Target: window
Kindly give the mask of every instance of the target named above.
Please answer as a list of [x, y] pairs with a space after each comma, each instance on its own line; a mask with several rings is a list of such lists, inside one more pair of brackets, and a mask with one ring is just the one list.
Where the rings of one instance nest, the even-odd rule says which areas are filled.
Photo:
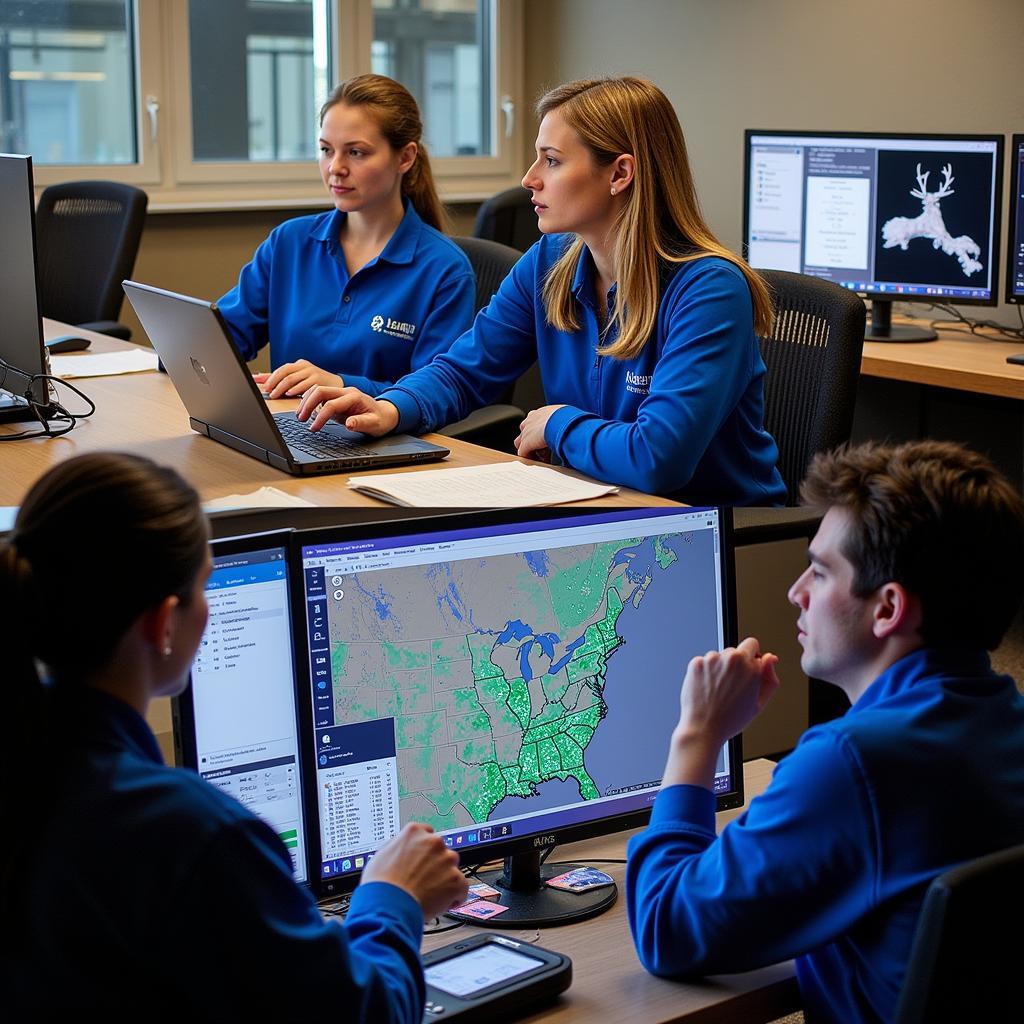
[[521, 0], [1, 0], [0, 5], [0, 149], [33, 154], [38, 185], [84, 177], [105, 177], [137, 183], [149, 191], [152, 210], [319, 205], [325, 201], [316, 167], [317, 110], [337, 80], [371, 70], [397, 77], [417, 96], [426, 124], [426, 139], [442, 194], [449, 199], [481, 198], [518, 181], [521, 143], [513, 115], [522, 87], [520, 41]]

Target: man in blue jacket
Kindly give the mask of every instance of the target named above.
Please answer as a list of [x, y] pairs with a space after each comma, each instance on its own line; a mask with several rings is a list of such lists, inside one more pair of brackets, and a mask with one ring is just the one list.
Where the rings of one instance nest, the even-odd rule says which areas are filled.
[[895, 1009], [924, 892], [934, 876], [959, 863], [1024, 841], [1024, 701], [1010, 677], [994, 674], [986, 652], [997, 646], [1019, 607], [1024, 583], [1024, 501], [987, 460], [950, 443], [917, 442], [894, 448], [871, 445], [816, 457], [803, 488], [805, 501], [825, 514], [809, 550], [809, 567], [791, 587], [805, 674], [838, 684], [853, 704], [844, 717], [808, 730], [794, 751], [780, 763], [766, 792], [716, 838], [712, 786], [717, 753], [726, 740], [749, 724], [778, 685], [775, 655], [762, 652], [756, 639], [690, 661], [681, 692], [681, 712], [649, 829], [630, 841], [627, 880], [630, 925], [641, 961], [653, 974], [676, 976], [741, 971], [795, 956], [807, 1021], [887, 1021]]

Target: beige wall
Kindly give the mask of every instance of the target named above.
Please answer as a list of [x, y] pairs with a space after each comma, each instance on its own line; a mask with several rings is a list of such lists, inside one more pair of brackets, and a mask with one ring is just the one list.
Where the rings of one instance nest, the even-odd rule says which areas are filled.
[[[655, 80], [671, 98], [682, 121], [705, 214], [722, 241], [737, 249], [742, 232], [742, 149], [744, 128], [867, 131], [1024, 132], [1024, 92], [1020, 77], [1021, 48], [1024, 43], [1024, 1], [1015, 0], [862, 0], [858, 4], [826, 0], [531, 0], [526, 0], [526, 86], [531, 101], [547, 86], [569, 79], [609, 74], [639, 74]], [[1014, 310], [1003, 306], [997, 314], [1008, 322], [1017, 320]], [[1004, 288], [1001, 266], [999, 292]]]

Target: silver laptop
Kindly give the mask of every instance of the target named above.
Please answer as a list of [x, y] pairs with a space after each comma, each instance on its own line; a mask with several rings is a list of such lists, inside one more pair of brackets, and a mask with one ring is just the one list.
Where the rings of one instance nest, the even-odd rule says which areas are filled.
[[215, 304], [131, 281], [123, 281], [124, 290], [188, 412], [192, 429], [226, 445], [294, 475], [320, 474], [440, 460], [450, 455], [449, 449], [406, 435], [371, 438], [332, 422], [315, 434], [290, 411], [272, 414], [230, 336], [229, 329]]

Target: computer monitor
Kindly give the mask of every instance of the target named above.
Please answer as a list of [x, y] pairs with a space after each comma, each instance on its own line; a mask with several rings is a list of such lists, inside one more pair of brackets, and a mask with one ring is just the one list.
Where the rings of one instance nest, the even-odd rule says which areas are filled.
[[33, 181], [31, 156], [0, 153], [0, 306], [4, 318], [0, 332], [0, 420], [35, 418], [25, 397], [29, 393], [33, 402], [44, 406], [48, 401], [48, 390], [45, 381], [31, 381], [32, 376], [46, 372], [46, 358], [38, 300]]
[[212, 543], [213, 570], [206, 588], [210, 617], [192, 668], [190, 687], [172, 703], [177, 764], [196, 770], [202, 778], [233, 796], [270, 825], [291, 851], [295, 879], [307, 882], [308, 851], [301, 779], [300, 733], [297, 708], [288, 568], [288, 530]]
[[1006, 303], [1024, 304], [1024, 172], [1024, 134], [1014, 134], [1011, 140], [1011, 172], [1010, 205], [1008, 223], [1007, 271], [1006, 282]]
[[753, 268], [785, 270], [828, 279], [872, 299], [872, 320], [866, 338], [883, 341], [923, 341], [938, 337], [932, 329], [891, 323], [892, 301], [994, 305], [998, 302], [998, 269], [1003, 137], [999, 135], [915, 135], [747, 130], [745, 148], [744, 244], [748, 261]]
[[[310, 819], [319, 818], [319, 886], [326, 895], [350, 889], [375, 851], [410, 821], [428, 821], [471, 864], [506, 858], [504, 870], [488, 876], [508, 910], [486, 924], [499, 927], [567, 920], [597, 912], [615, 899], [614, 888], [578, 895], [545, 887], [542, 880], [568, 869], [541, 865], [543, 851], [554, 845], [644, 825], [661, 781], [672, 731], [678, 719], [680, 686], [690, 657], [735, 642], [730, 513], [714, 509], [646, 509], [562, 513], [517, 510], [296, 533], [305, 619], [305, 660], [312, 761], [305, 771]], [[742, 804], [742, 769], [739, 737], [722, 750], [714, 784], [720, 809]]]

